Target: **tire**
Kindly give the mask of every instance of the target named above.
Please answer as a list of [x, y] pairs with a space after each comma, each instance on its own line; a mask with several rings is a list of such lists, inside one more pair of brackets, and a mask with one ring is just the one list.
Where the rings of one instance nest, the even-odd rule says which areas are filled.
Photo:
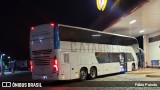
[[97, 71], [95, 67], [92, 67], [90, 70], [89, 78], [91, 79], [95, 79], [97, 76]]
[[80, 81], [85, 81], [87, 78], [87, 74], [88, 76], [87, 70], [84, 68], [83, 67], [80, 71]]
[[132, 64], [132, 71], [135, 71], [135, 66], [136, 65]]

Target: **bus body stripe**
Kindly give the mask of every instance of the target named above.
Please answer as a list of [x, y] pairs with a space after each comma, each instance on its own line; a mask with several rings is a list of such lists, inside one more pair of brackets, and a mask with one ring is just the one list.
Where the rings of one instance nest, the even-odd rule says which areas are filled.
[[56, 24], [54, 28], [54, 49], [60, 49], [60, 47], [59, 34], [58, 25]]

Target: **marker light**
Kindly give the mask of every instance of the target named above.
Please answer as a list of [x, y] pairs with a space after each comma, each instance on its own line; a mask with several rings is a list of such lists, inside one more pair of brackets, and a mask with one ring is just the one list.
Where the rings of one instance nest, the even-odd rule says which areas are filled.
[[33, 63], [31, 59], [30, 61], [30, 65], [31, 73], [33, 70]]
[[54, 26], [54, 23], [52, 23], [49, 25]]
[[31, 30], [34, 30], [34, 27], [31, 27]]

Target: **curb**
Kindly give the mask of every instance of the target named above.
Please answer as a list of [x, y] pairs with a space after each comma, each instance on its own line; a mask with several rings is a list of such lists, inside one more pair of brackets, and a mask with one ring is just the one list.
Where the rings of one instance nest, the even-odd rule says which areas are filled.
[[150, 74], [155, 72], [126, 72], [126, 74]]
[[146, 77], [159, 77], [160, 79], [160, 75], [146, 75]]

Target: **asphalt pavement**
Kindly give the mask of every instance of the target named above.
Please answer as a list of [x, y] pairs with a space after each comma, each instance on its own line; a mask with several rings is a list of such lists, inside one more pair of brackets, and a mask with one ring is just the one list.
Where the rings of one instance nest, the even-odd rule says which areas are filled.
[[[43, 84], [43, 88], [20, 88], [20, 90], [24, 90], [29, 89], [34, 90], [32, 89], [38, 90], [36, 89], [41, 90], [45, 89], [50, 90], [87, 90], [85, 89], [90, 90], [160, 90], [160, 86], [156, 87], [142, 87], [144, 86], [136, 87], [133, 85], [136, 83], [158, 83], [158, 86], [160, 82], [160, 78], [158, 77], [147, 77], [147, 75], [160, 75], [160, 69], [151, 68], [147, 68], [145, 69], [140, 69], [135, 71], [124, 73], [126, 74], [114, 74], [99, 76], [97, 79], [84, 81], [85, 82], [80, 82], [77, 80], [73, 80], [59, 81], [55, 81], [47, 83], [42, 82]], [[13, 73], [9, 72], [5, 72], [5, 76], [4, 77], [0, 77], [0, 81], [15, 81], [30, 82], [34, 82], [31, 77], [31, 72], [29, 71], [16, 71]], [[128, 87], [126, 86], [130, 84], [131, 84], [131, 87]], [[8, 90], [10, 88], [3, 88], [3, 90], [7, 89]], [[122, 85], [124, 86], [121, 86]]]
[[4, 73], [4, 76], [0, 76], [0, 81], [32, 81], [31, 72], [29, 71], [15, 71], [14, 73], [7, 71]]

